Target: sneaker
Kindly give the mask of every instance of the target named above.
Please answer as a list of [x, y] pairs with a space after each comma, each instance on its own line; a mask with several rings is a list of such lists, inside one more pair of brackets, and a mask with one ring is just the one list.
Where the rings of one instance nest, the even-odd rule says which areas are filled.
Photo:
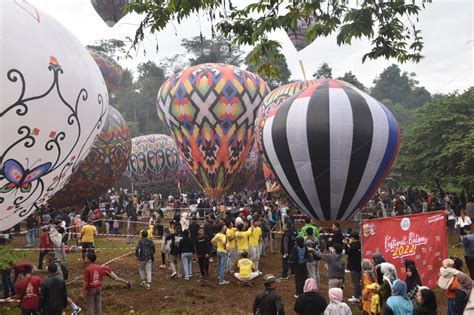
[[219, 285], [226, 285], [230, 283], [229, 281], [223, 280], [225, 281], [219, 282]]
[[289, 276], [285, 276], [287, 277], [281, 277], [278, 279], [283, 280], [288, 280], [289, 278]]
[[346, 269], [345, 268], [345, 273], [350, 273], [350, 270]]
[[140, 285], [144, 287], [146, 286], [146, 282], [145, 281], [141, 281]]
[[151, 289], [151, 284], [147, 283], [146, 282], [146, 287], [145, 285], [146, 289]]
[[262, 272], [258, 270], [257, 271], [259, 275], [262, 275]]
[[294, 295], [294, 298], [298, 298], [298, 295]]
[[162, 269], [166, 269], [166, 265], [161, 264], [161, 266], [160, 264], [158, 268]]
[[127, 284], [127, 288], [130, 289], [132, 289], [132, 283], [130, 280]]
[[189, 281], [191, 279], [189, 277], [185, 277], [184, 280]]
[[77, 307], [77, 308], [73, 310], [72, 315], [77, 315], [78, 314], [83, 310], [79, 307]]
[[352, 303], [360, 303], [360, 299], [359, 298], [355, 298], [353, 295], [353, 297], [348, 299], [349, 302]]
[[178, 273], [174, 272], [171, 274], [171, 278], [173, 278], [177, 276], [177, 274]]

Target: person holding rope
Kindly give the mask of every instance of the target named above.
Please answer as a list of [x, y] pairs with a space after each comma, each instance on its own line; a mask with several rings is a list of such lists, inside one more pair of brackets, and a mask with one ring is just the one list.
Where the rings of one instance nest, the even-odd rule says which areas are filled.
[[24, 267], [22, 270], [23, 277], [16, 285], [16, 298], [20, 301], [19, 306], [21, 310], [21, 315], [37, 315], [39, 306], [40, 298], [40, 288], [42, 284], [43, 280], [41, 277], [32, 275], [33, 269], [31, 265], [24, 265]]

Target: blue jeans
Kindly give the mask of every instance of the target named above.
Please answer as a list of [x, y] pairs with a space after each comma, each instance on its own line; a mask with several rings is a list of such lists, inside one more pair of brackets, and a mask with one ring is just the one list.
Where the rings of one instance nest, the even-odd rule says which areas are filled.
[[447, 301], [448, 305], [447, 314], [450, 315], [455, 315], [454, 309], [455, 305], [455, 299], [453, 298], [448, 298]]
[[228, 255], [226, 252], [217, 252], [218, 262], [218, 280], [219, 282], [223, 282], [224, 280], [225, 271], [225, 267], [227, 263]]
[[184, 272], [184, 277], [186, 278], [190, 278], [188, 277], [192, 276], [192, 271], [193, 253], [191, 252], [185, 252], [187, 253], [182, 253], [181, 256]]
[[31, 247], [35, 247], [35, 237], [36, 233], [35, 229], [31, 229], [33, 230], [28, 230], [26, 234], [27, 245]]
[[14, 285], [11, 278], [11, 269], [5, 269], [1, 271], [2, 277], [2, 282], [4, 293], [4, 298], [13, 297], [15, 294], [15, 290]]

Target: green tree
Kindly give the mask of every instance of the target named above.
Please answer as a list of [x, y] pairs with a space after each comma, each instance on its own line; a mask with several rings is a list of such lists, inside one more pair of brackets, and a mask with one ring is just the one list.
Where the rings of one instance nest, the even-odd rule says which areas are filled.
[[186, 49], [186, 53], [189, 57], [189, 65], [192, 66], [207, 63], [220, 63], [238, 66], [243, 62], [242, 57], [243, 53], [240, 49], [231, 46], [229, 42], [221, 38], [202, 38], [199, 36], [182, 40], [181, 46]]
[[332, 69], [325, 61], [312, 76], [314, 76], [312, 77], [319, 80], [326, 79], [332, 79]]
[[245, 59], [245, 63], [247, 64], [247, 70], [260, 75], [266, 82], [272, 90], [283, 84], [289, 83], [291, 72], [288, 67], [285, 56], [281, 53], [279, 49], [265, 52], [265, 54], [260, 54], [261, 50], [258, 46], [249, 52]]
[[339, 80], [342, 80], [349, 83], [353, 85], [359, 89], [363, 91], [367, 91], [367, 89], [357, 78], [351, 71], [347, 72], [341, 77], [336, 78]]
[[131, 57], [127, 54], [126, 45], [123, 40], [115, 39], [101, 39], [95, 41], [94, 45], [88, 45], [85, 47], [89, 48], [106, 53], [108, 55], [118, 60], [128, 57]]
[[415, 121], [408, 128], [403, 139], [398, 164], [400, 171], [411, 184], [426, 184], [430, 182], [435, 183], [439, 187], [451, 183], [462, 186], [469, 196], [473, 194], [474, 170], [474, 88], [460, 94], [455, 94], [433, 100], [416, 110]]
[[416, 74], [414, 73], [402, 72], [398, 65], [393, 64], [384, 70], [374, 81], [374, 86], [371, 90], [371, 95], [378, 99], [388, 99], [396, 103], [399, 103], [408, 108], [416, 108], [421, 106], [428, 101], [431, 100], [431, 94], [423, 87], [418, 87], [419, 82], [416, 79]]
[[205, 12], [212, 22], [212, 34], [231, 39], [233, 44], [240, 45], [255, 45], [259, 42], [261, 50], [268, 50], [272, 45], [275, 49], [275, 42], [267, 40], [270, 33], [278, 29], [296, 29], [298, 20], [314, 18], [315, 23], [307, 29], [306, 36], [309, 41], [336, 33], [338, 45], [351, 44], [353, 39], [365, 38], [371, 41], [371, 50], [363, 55], [362, 60], [383, 57], [387, 59], [394, 58], [400, 62], [411, 61], [419, 62], [423, 57], [421, 53], [424, 45], [422, 36], [413, 21], [418, 20], [418, 14], [430, 0], [410, 1], [383, 1], [363, 0], [355, 2], [348, 0], [304, 0], [300, 1], [262, 0], [253, 0], [245, 5], [234, 6], [235, 1], [217, 0], [210, 0], [152, 1], [138, 0], [132, 2], [124, 8], [128, 12], [134, 12], [143, 15], [143, 19], [139, 25], [133, 43], [135, 47], [144, 37], [145, 30], [149, 29], [152, 33], [160, 31], [173, 22], [181, 23], [185, 18]]

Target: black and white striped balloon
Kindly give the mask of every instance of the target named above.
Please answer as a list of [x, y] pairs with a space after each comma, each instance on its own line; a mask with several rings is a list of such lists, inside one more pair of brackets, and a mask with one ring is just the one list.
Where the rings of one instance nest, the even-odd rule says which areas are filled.
[[312, 218], [322, 220], [347, 220], [353, 215], [356, 209], [366, 203], [373, 195], [387, 174], [397, 155], [399, 147], [399, 129], [398, 124], [391, 112], [380, 102], [346, 82], [335, 80], [326, 80], [302, 91], [285, 101], [265, 123], [263, 131], [263, 144], [266, 157], [283, 187], [294, 202]]

